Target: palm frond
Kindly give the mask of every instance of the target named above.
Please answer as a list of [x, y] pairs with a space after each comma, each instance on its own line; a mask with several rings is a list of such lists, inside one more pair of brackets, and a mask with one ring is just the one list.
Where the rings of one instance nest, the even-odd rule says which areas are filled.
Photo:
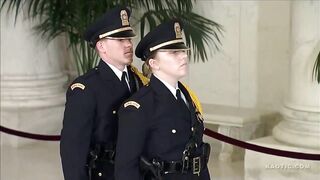
[[220, 50], [221, 44], [220, 36], [224, 35], [223, 34], [223, 29], [221, 25], [209, 19], [203, 17], [195, 13], [191, 12], [187, 13], [176, 10], [160, 10], [162, 11], [149, 10], [143, 14], [140, 18], [141, 22], [140, 21], [141, 37], [145, 36], [144, 35], [144, 30], [146, 25], [149, 25], [148, 29], [152, 30], [154, 28], [160, 23], [168, 20], [173, 18], [177, 18], [183, 21], [185, 25], [184, 29], [186, 40], [188, 46], [192, 47], [194, 60], [197, 62], [201, 59], [203, 62], [208, 60], [208, 55], [206, 51], [207, 47], [212, 50], [210, 53]]
[[313, 76], [320, 85], [320, 52], [319, 52], [313, 68]]
[[80, 74], [85, 72], [97, 63], [97, 57], [92, 49], [87, 46], [82, 39], [82, 35], [87, 26], [109, 9], [119, 5], [124, 5], [130, 7], [134, 11], [146, 12], [136, 18], [140, 24], [141, 34], [141, 38], [145, 33], [145, 29], [152, 29], [162, 22], [172, 18], [179, 17], [185, 24], [185, 33], [187, 45], [193, 48], [193, 56], [196, 61], [200, 60], [204, 61], [209, 59], [204, 47], [211, 46], [212, 52], [218, 50], [221, 43], [219, 38], [222, 33], [222, 29], [221, 25], [192, 12], [193, 6], [195, 0], [110, 0], [97, 0], [93, 1], [83, 0], [2, 0], [0, 10], [7, 8], [7, 12], [15, 12], [15, 18], [20, 13], [22, 8], [27, 8], [27, 14], [29, 18], [34, 19], [41, 22], [34, 27], [37, 33], [41, 36], [48, 42], [60, 35], [65, 34], [68, 38], [70, 50], [73, 52], [77, 67]]
[[7, 14], [11, 13], [9, 12], [15, 11], [15, 19], [14, 17], [15, 21], [16, 21], [19, 11], [21, 8], [21, 6], [22, 0], [11, 0], [11, 1], [9, 0], [9, 3], [7, 0], [3, 0], [1, 4], [1, 6], [0, 10], [2, 11], [6, 4], [8, 5], [7, 8]]

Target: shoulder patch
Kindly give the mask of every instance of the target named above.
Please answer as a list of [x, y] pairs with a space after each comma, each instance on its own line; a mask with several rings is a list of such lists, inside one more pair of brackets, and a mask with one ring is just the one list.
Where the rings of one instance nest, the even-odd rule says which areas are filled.
[[125, 103], [124, 106], [125, 108], [129, 106], [133, 106], [138, 109], [139, 109], [140, 105], [140, 104], [134, 101], [129, 101]]
[[84, 85], [80, 83], [75, 83], [71, 85], [71, 90], [74, 90], [75, 88], [79, 88], [83, 90], [85, 89], [85, 85]]

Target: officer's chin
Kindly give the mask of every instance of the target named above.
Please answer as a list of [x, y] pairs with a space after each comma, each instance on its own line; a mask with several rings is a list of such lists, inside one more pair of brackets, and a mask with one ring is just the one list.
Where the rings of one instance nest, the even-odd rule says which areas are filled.
[[186, 65], [180, 66], [180, 71], [183, 76], [186, 76], [188, 73], [189, 69], [187, 63]]
[[178, 76], [178, 78], [179, 80], [186, 77], [188, 73], [188, 71], [186, 70], [182, 71], [181, 70]]
[[126, 60], [126, 65], [130, 65], [133, 61], [133, 58], [132, 57], [128, 57], [126, 58], [127, 62]]

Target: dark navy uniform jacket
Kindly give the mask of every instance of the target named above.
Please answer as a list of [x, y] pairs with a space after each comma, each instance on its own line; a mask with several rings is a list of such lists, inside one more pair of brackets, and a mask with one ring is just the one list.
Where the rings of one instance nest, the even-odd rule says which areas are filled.
[[[117, 115], [118, 109], [125, 99], [129, 97], [128, 93], [119, 79], [109, 66], [101, 60], [98, 66], [87, 73], [77, 78], [69, 88], [66, 95], [66, 100], [63, 124], [63, 128], [61, 132], [61, 138], [60, 151], [64, 175], [66, 180], [87, 180], [88, 178], [86, 166], [88, 154], [95, 144], [116, 144], [118, 121]], [[137, 88], [142, 86], [142, 83], [138, 77], [134, 74], [128, 65], [128, 70], [131, 92], [135, 92]], [[113, 167], [111, 167], [108, 177], [113, 180]]]
[[[117, 146], [117, 151], [115, 165], [115, 174], [116, 180], [142, 180], [139, 170], [139, 160], [142, 155], [150, 159], [155, 158], [164, 161], [181, 161], [183, 152], [192, 132], [191, 127], [196, 123], [200, 123], [200, 129], [196, 137], [198, 144], [202, 144], [203, 129], [203, 122], [198, 120], [195, 116], [195, 109], [189, 94], [182, 84], [179, 81], [178, 86], [183, 93], [189, 105], [189, 109], [180, 105], [174, 96], [166, 86], [158, 79], [153, 75], [148, 86], [142, 88], [130, 98], [120, 107], [119, 114], [119, 128]], [[191, 174], [168, 174], [163, 176], [163, 180], [195, 180], [197, 179], [206, 180], [210, 179], [207, 167], [199, 176]]]

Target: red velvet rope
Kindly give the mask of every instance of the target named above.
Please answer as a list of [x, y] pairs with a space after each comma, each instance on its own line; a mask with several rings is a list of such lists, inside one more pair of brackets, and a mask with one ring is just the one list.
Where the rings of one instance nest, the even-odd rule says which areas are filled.
[[249, 143], [235, 139], [229, 137], [218, 133], [208, 129], [207, 130], [206, 128], [204, 133], [208, 136], [221, 141], [243, 148], [258, 152], [272, 155], [285, 157], [298, 159], [313, 160], [320, 160], [320, 154], [311, 154], [295, 152], [282, 150], [265, 147]]
[[11, 129], [1, 126], [0, 127], [0, 131], [8, 134], [17, 136], [21, 137], [26, 138], [37, 140], [50, 141], [58, 141], [60, 140], [60, 136], [58, 135], [46, 135], [36, 134], [25, 132], [15, 130]]
[[[247, 149], [254, 151], [272, 155], [285, 157], [298, 159], [313, 160], [320, 160], [320, 154], [311, 154], [288, 151], [287, 151], [276, 149], [261, 146], [241, 141], [218, 133], [208, 129], [207, 130], [206, 128], [204, 133], [208, 136], [227, 143]], [[59, 141], [61, 136], [57, 135], [48, 135], [34, 134], [15, 130], [0, 126], [0, 131], [9, 134], [25, 138], [48, 141]]]

